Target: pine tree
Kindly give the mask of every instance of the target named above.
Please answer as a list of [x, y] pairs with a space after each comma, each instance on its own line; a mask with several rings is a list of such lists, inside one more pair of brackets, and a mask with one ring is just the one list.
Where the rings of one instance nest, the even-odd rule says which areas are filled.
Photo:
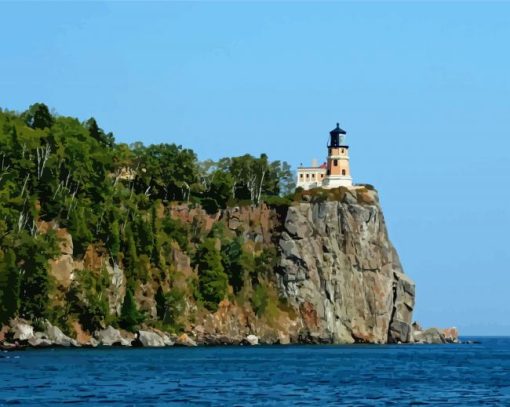
[[155, 296], [156, 305], [157, 315], [159, 319], [163, 320], [165, 315], [165, 296], [163, 290], [161, 286], [159, 286]]
[[20, 316], [29, 319], [46, 318], [48, 313], [50, 285], [48, 271], [48, 259], [54, 257], [55, 253], [55, 243], [54, 238], [48, 239], [50, 234], [33, 239], [27, 235], [22, 236], [21, 243], [17, 249], [17, 253], [22, 261], [23, 276], [20, 285]]
[[142, 314], [138, 311], [134, 297], [132, 289], [128, 288], [125, 295], [121, 310], [121, 313], [119, 321], [120, 326], [125, 329], [131, 331], [136, 331], [137, 327], [144, 319]]
[[8, 249], [0, 262], [0, 323], [6, 323], [8, 320], [16, 315], [19, 309], [20, 299], [19, 300], [20, 288], [20, 276], [19, 271], [16, 266], [16, 261], [14, 252], [10, 249]]
[[72, 233], [75, 254], [81, 255], [85, 253], [89, 244], [93, 241], [94, 237], [87, 224], [87, 220], [84, 207], [79, 207], [72, 211], [70, 220], [69, 231]]
[[154, 236], [152, 226], [150, 222], [146, 221], [143, 217], [139, 217], [136, 228], [137, 230], [138, 253], [145, 254], [150, 257], [152, 253], [154, 246]]
[[204, 302], [204, 306], [211, 311], [217, 310], [218, 304], [225, 296], [227, 292], [228, 282], [228, 277], [224, 270], [221, 260], [221, 255], [219, 251], [216, 247], [216, 239], [206, 239], [197, 252], [197, 261], [199, 273], [199, 291]]
[[244, 272], [242, 264], [242, 258], [243, 252], [241, 238], [236, 238], [229, 242], [222, 247], [221, 256], [222, 254], [222, 262], [224, 269], [228, 276], [229, 282], [232, 286], [236, 294], [242, 289], [244, 282]]
[[117, 261], [120, 250], [120, 238], [119, 225], [117, 220], [116, 219], [112, 222], [110, 230], [110, 243], [109, 241], [110, 248], [110, 252], [111, 256], [114, 261]]

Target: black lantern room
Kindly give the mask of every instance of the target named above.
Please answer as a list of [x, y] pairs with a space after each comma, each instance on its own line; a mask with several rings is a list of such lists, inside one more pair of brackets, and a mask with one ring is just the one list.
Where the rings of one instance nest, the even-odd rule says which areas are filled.
[[344, 143], [344, 138], [347, 132], [339, 127], [339, 123], [336, 123], [336, 128], [331, 131], [330, 132], [330, 143], [328, 146], [329, 148], [334, 147], [347, 147], [343, 145]]

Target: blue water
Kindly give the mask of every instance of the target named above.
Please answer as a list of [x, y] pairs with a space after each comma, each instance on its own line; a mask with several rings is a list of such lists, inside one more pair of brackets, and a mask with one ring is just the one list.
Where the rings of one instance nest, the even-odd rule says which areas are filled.
[[481, 338], [482, 343], [477, 345], [397, 345], [315, 346], [229, 347], [145, 349], [122, 349], [118, 348], [33, 350], [0, 354], [0, 405], [18, 404], [25, 405], [54, 405], [67, 403], [94, 405], [261, 405], [364, 405], [510, 405], [510, 338]]

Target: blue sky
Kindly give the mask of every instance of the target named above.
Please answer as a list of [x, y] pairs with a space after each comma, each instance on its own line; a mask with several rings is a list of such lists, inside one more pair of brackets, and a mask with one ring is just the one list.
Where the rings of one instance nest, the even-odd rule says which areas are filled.
[[426, 326], [458, 326], [463, 334], [510, 334], [510, 232], [510, 128], [510, 3], [403, 3], [353, 3], [227, 2], [85, 3], [1, 2], [0, 107], [21, 110], [41, 100], [61, 114], [86, 118], [93, 116], [121, 142], [174, 142], [194, 149], [201, 159], [266, 152], [272, 159], [287, 160], [294, 166], [324, 157], [327, 135], [338, 120], [348, 133], [354, 181], [372, 184], [378, 188], [390, 234], [407, 272], [417, 283], [416, 319]]

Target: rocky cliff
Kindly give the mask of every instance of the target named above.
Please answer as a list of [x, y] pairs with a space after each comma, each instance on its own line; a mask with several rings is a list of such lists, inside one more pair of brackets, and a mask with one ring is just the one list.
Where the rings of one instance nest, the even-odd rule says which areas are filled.
[[341, 201], [303, 202], [289, 208], [279, 244], [281, 256], [278, 272], [278, 286], [281, 293], [299, 312], [302, 326], [301, 339], [324, 342], [346, 343], [359, 342], [379, 343], [394, 342], [409, 342], [415, 293], [414, 283], [404, 274], [396, 251], [390, 242], [376, 192], [365, 188], [347, 190]]
[[[369, 186], [335, 190], [307, 192], [289, 206], [244, 206], [232, 208], [210, 215], [200, 208], [182, 204], [161, 208], [158, 217], [168, 217], [193, 226], [195, 236], [208, 235], [221, 223], [223, 240], [218, 239], [218, 249], [229, 237], [243, 240], [243, 250], [258, 259], [265, 253], [274, 254], [265, 273], [247, 279], [243, 289], [235, 293], [231, 286], [228, 294], [214, 311], [204, 308], [192, 293], [199, 275], [190, 253], [175, 243], [168, 255], [169, 267], [165, 272], [147, 267], [145, 280], [137, 286], [134, 297], [138, 308], [145, 316], [145, 321], [135, 334], [115, 330], [110, 326], [120, 314], [126, 290], [126, 275], [121, 264], [112, 260], [99, 244], [90, 246], [83, 257], [74, 259], [72, 235], [52, 224], [41, 225], [41, 231], [55, 228], [60, 239], [61, 255], [50, 262], [50, 272], [57, 288], [50, 297], [54, 309], [74, 309], [82, 318], [67, 316], [66, 334], [83, 344], [174, 344], [309, 343], [368, 343], [413, 342], [411, 325], [415, 296], [415, 284], [404, 274], [396, 251], [390, 242], [376, 191]], [[165, 328], [158, 320], [157, 290], [176, 288], [185, 296], [183, 306], [179, 308], [179, 329], [168, 334], [162, 332]], [[83, 317], [100, 298], [106, 317], [89, 325], [83, 323]], [[17, 326], [28, 322], [13, 321], [12, 330], [17, 333]], [[48, 340], [48, 333], [40, 332], [37, 338]], [[76, 343], [66, 339], [64, 343]], [[48, 321], [44, 326], [52, 326]]]

